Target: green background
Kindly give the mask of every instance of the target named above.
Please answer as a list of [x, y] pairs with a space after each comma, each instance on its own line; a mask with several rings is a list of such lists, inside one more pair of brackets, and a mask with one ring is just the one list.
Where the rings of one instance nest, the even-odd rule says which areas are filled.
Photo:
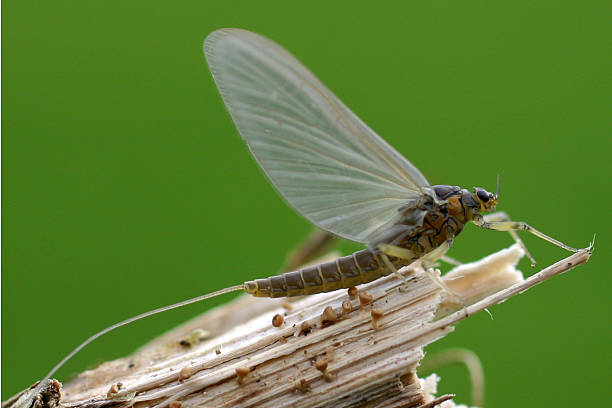
[[[590, 263], [491, 309], [494, 321], [482, 312], [459, 324], [455, 332], [431, 347], [430, 352], [460, 345], [476, 352], [484, 363], [488, 406], [587, 406], [610, 399], [611, 362], [610, 193], [611, 75], [611, 2], [512, 1], [358, 2], [311, 1], [299, 6], [297, 2], [213, 1], [182, 2], [57, 1], [49, 2], [4, 1], [2, 9], [2, 143], [2, 399], [33, 383], [84, 338], [107, 325], [143, 311], [278, 271], [286, 253], [310, 231], [312, 226], [288, 207], [266, 181], [235, 130], [213, 84], [200, 48], [207, 33], [222, 27], [241, 27], [266, 35], [292, 51], [359, 116], [415, 164], [432, 183], [495, 188], [495, 176], [503, 170], [500, 208], [572, 246], [585, 246], [598, 232], [597, 249]], [[60, 380], [103, 361], [125, 355], [157, 334], [224, 300], [220, 299], [154, 317], [104, 337], [81, 353], [58, 374]], [[449, 254], [462, 260], [473, 260], [511, 244], [508, 235], [468, 226]], [[442, 391], [458, 393], [458, 402], [469, 402], [468, 376], [460, 366], [440, 370]], [[552, 245], [525, 234], [523, 238], [542, 267], [569, 254]], [[519, 267], [529, 274], [534, 272], [524, 260]], [[344, 252], [359, 248], [343, 244]]]

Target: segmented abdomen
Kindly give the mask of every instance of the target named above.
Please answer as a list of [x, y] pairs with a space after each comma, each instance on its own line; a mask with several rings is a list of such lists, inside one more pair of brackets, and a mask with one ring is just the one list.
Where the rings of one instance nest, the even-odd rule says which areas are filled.
[[[244, 290], [248, 293], [260, 297], [290, 297], [331, 291], [370, 282], [382, 276], [388, 275], [392, 272], [383, 262], [380, 255], [366, 249], [332, 261], [271, 277], [244, 282]], [[454, 189], [453, 194], [447, 197], [443, 209], [432, 201], [422, 210], [426, 210], [426, 215], [422, 219], [423, 225], [414, 228], [409, 235], [402, 236], [400, 240], [391, 239], [390, 243], [406, 250], [410, 259], [401, 259], [389, 256], [391, 263], [398, 269], [423, 256], [460, 233], [466, 221], [465, 210]], [[414, 221], [412, 215], [409, 220]]]
[[343, 288], [347, 288], [372, 281], [382, 276], [390, 274], [390, 272], [378, 255], [369, 250], [365, 249], [332, 261], [304, 268], [272, 277], [250, 281], [244, 283], [244, 290], [248, 293], [258, 297], [290, 297], [331, 291]]

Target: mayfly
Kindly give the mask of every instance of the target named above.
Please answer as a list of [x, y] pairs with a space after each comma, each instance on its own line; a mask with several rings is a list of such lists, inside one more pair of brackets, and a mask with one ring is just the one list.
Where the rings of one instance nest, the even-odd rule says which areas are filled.
[[264, 37], [240, 29], [222, 29], [209, 34], [204, 43], [204, 53], [221, 96], [240, 134], [268, 178], [288, 203], [300, 214], [321, 229], [346, 239], [367, 245], [365, 249], [332, 261], [237, 285], [144, 313], [113, 325], [87, 339], [54, 367], [45, 379], [49, 378], [67, 361], [89, 343], [112, 330], [148, 316], [227, 293], [241, 290], [259, 297], [286, 297], [331, 291], [369, 282], [392, 273], [417, 260], [429, 265], [444, 256], [455, 238], [469, 221], [482, 228], [509, 232], [522, 245], [515, 230], [525, 230], [568, 251], [578, 251], [522, 222], [511, 221], [504, 213], [483, 215], [496, 209], [500, 185], [494, 195], [481, 187], [471, 191], [450, 185], [430, 185], [420, 171], [357, 117], [303, 65], [287, 51]]

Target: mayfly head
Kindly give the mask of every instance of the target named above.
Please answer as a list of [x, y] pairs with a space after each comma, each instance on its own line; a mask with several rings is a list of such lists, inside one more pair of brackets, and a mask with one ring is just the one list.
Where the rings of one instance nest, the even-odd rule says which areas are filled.
[[474, 187], [474, 197], [480, 205], [480, 211], [485, 212], [490, 212], [495, 210], [498, 200], [498, 195], [491, 193], [484, 189], [478, 187]]

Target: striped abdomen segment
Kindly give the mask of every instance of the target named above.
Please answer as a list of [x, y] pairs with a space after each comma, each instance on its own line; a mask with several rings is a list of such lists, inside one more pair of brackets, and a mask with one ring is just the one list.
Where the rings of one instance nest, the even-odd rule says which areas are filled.
[[258, 297], [287, 297], [327, 292], [343, 288], [347, 288], [372, 281], [390, 273], [378, 256], [369, 250], [365, 249], [332, 261], [271, 277], [259, 280], [244, 282], [244, 290], [248, 293]]

